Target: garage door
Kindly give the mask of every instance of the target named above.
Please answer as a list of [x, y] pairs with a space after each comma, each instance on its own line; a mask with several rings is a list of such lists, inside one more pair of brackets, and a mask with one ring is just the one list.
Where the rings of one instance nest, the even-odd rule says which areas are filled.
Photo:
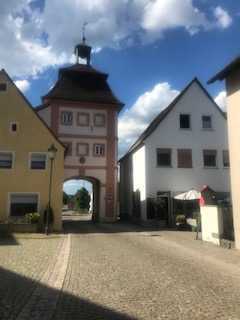
[[38, 194], [11, 194], [10, 199], [10, 215], [13, 216], [23, 216], [28, 213], [38, 212]]

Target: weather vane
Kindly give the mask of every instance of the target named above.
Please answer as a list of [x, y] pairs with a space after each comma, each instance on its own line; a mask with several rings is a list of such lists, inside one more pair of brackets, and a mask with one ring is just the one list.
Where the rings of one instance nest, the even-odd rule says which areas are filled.
[[86, 41], [85, 33], [86, 31], [86, 27], [88, 24], [88, 22], [84, 22], [82, 28], [82, 40], [84, 44]]

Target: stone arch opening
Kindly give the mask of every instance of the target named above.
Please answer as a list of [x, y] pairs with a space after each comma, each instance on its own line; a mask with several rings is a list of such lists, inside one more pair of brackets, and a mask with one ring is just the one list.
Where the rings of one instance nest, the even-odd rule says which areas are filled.
[[[73, 176], [64, 180], [63, 188], [64, 192], [74, 198], [74, 192], [75, 194], [79, 188], [83, 187], [87, 189], [91, 197], [90, 206], [89, 218], [87, 220], [94, 222], [98, 222], [99, 221], [100, 211], [100, 181], [97, 179], [93, 177], [79, 176]], [[64, 220], [68, 220], [68, 216], [67, 214], [64, 215], [64, 212], [68, 211], [71, 212], [78, 211], [73, 207], [74, 203], [73, 204], [70, 200], [69, 203], [64, 205], [64, 211], [63, 209]], [[72, 187], [72, 193], [70, 190], [71, 188], [69, 182], [72, 182], [76, 187]], [[70, 214], [69, 214], [70, 217], [72, 215]]]

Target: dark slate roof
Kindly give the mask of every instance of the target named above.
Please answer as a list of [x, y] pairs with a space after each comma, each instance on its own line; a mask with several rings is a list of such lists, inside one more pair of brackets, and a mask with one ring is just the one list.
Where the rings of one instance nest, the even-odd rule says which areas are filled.
[[209, 84], [213, 83], [218, 80], [221, 81], [226, 78], [229, 74], [238, 68], [239, 70], [240, 68], [240, 56], [235, 59], [222, 70], [219, 72], [213, 77], [208, 81], [208, 85]]
[[69, 67], [63, 68], [59, 70], [59, 76], [58, 80], [53, 88], [43, 98], [43, 102], [48, 101], [48, 99], [59, 99], [77, 101], [92, 102], [117, 105], [120, 110], [124, 105], [114, 94], [111, 89], [107, 81], [108, 75], [99, 71], [88, 65], [76, 64]]
[[226, 120], [226, 115], [220, 108], [213, 99], [197, 78], [194, 78], [183, 90], [159, 115], [155, 118], [140, 136], [137, 140], [130, 148], [127, 152], [119, 161], [120, 162], [123, 160], [134, 151], [135, 151], [140, 147], [141, 147], [145, 139], [152, 134], [152, 133], [165, 118], [173, 109], [176, 105], [178, 102], [191, 86], [194, 82], [197, 83], [207, 96], [213, 103], [214, 105]]

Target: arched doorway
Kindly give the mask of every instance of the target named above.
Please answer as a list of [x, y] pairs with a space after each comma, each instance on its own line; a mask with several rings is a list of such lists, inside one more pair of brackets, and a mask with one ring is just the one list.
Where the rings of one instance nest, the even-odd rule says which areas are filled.
[[[63, 216], [65, 221], [72, 218], [73, 215], [79, 223], [79, 221], [88, 221], [97, 222], [99, 221], [100, 211], [99, 200], [100, 202], [100, 183], [98, 179], [91, 177], [87, 177], [75, 176], [69, 178], [64, 181], [63, 188], [64, 193], [63, 202]], [[81, 210], [77, 205], [77, 195], [78, 191], [83, 188], [88, 192], [90, 199], [90, 205], [89, 210]]]

